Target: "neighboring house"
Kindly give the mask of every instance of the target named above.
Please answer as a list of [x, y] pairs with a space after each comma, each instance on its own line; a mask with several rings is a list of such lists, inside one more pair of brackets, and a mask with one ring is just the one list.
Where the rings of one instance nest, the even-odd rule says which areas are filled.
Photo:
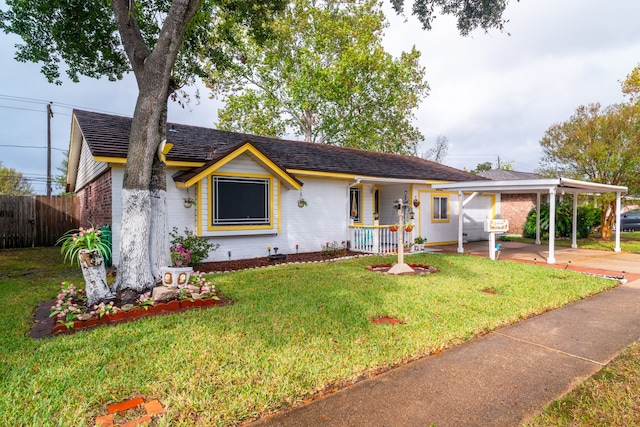
[[[498, 214], [500, 218], [509, 220], [509, 230], [508, 234], [515, 234], [522, 235], [527, 216], [531, 209], [536, 209], [536, 194], [529, 193], [513, 194], [505, 193], [500, 195], [499, 206], [499, 212]], [[534, 180], [543, 178], [535, 173], [521, 172], [511, 170], [495, 169], [493, 170], [479, 173], [478, 175], [485, 178], [496, 181], [525, 180]]]
[[[485, 179], [472, 174], [415, 157], [374, 152], [299, 141], [290, 141], [178, 124], [168, 124], [167, 141], [160, 154], [167, 163], [167, 207], [169, 227], [186, 228], [221, 245], [206, 261], [268, 256], [268, 247], [279, 248], [278, 253], [313, 252], [321, 250], [327, 242], [349, 245], [352, 250], [377, 253], [396, 250], [397, 234], [390, 231], [388, 226], [399, 221], [394, 201], [408, 199], [410, 208], [403, 210], [407, 220], [413, 213], [416, 228], [405, 236], [406, 243], [418, 236], [426, 237], [428, 244], [455, 243], [458, 237], [458, 194], [432, 190], [431, 184]], [[77, 192], [82, 205], [81, 224], [112, 225], [114, 261], [117, 265], [121, 219], [121, 194], [131, 118], [74, 110], [69, 149], [68, 190]], [[486, 239], [487, 235], [483, 230], [483, 220], [496, 214], [498, 207], [495, 195], [479, 195], [465, 209], [464, 230], [469, 241]], [[195, 198], [195, 206], [184, 203], [184, 198]]]

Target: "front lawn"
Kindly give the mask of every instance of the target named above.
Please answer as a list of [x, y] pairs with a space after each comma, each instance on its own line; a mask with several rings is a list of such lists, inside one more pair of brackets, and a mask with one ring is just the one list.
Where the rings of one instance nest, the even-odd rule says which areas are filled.
[[578, 386], [567, 395], [549, 405], [543, 412], [527, 423], [525, 427], [564, 426], [636, 426], [640, 424], [640, 412], [638, 405], [640, 398], [640, 343], [636, 343], [624, 350], [621, 354], [594, 376]]
[[[212, 276], [220, 292], [235, 301], [234, 305], [156, 317], [40, 340], [28, 338], [32, 312], [39, 301], [56, 297], [63, 279], [83, 286], [77, 269], [62, 266], [58, 248], [0, 251], [0, 413], [5, 425], [94, 425], [96, 416], [107, 414], [107, 405], [138, 396], [159, 399], [165, 409], [155, 426], [200, 426], [233, 425], [268, 411], [292, 405], [330, 386], [343, 385], [356, 379], [471, 339], [476, 335], [615, 286], [616, 282], [567, 271], [505, 261], [494, 261], [465, 255], [417, 254], [407, 256], [408, 262], [435, 265], [441, 272], [425, 276], [389, 276], [364, 270], [367, 265], [393, 262], [393, 257], [370, 257], [320, 264], [296, 264]], [[400, 325], [377, 325], [370, 321], [380, 316], [392, 316], [402, 320]]]

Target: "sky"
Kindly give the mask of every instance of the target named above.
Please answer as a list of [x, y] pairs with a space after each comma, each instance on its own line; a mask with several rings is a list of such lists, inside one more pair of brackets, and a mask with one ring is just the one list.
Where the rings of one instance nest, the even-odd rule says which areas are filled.
[[[509, 20], [503, 32], [477, 30], [467, 37], [459, 35], [452, 17], [438, 16], [431, 31], [423, 31], [416, 18], [396, 16], [386, 2], [384, 8], [390, 24], [385, 33], [384, 46], [395, 57], [415, 45], [422, 53], [421, 62], [426, 68], [426, 78], [431, 90], [415, 112], [415, 124], [426, 137], [418, 149], [419, 154], [434, 146], [437, 136], [447, 136], [449, 149], [443, 163], [453, 167], [470, 170], [485, 162], [511, 164], [516, 171], [534, 172], [539, 166], [542, 153], [539, 143], [546, 130], [554, 124], [568, 120], [579, 106], [595, 102], [607, 105], [624, 101], [619, 84], [640, 60], [640, 1], [636, 0], [511, 0], [504, 15]], [[30, 180], [36, 194], [46, 194], [47, 148], [47, 123], [46, 104], [51, 102], [54, 116], [51, 120], [52, 172], [55, 176], [69, 146], [72, 108], [129, 116], [133, 114], [138, 89], [131, 74], [118, 82], [82, 78], [78, 84], [67, 80], [60, 86], [49, 84], [41, 73], [38, 64], [17, 63], [13, 58], [19, 38], [13, 35], [0, 34], [0, 161], [3, 167], [14, 168]], [[220, 102], [210, 98], [207, 88], [200, 84], [197, 88], [201, 95], [201, 102], [193, 101], [184, 108], [172, 102], [169, 106], [169, 121], [196, 126], [215, 127]], [[4, 2], [0, 0], [0, 10], [8, 9]]]

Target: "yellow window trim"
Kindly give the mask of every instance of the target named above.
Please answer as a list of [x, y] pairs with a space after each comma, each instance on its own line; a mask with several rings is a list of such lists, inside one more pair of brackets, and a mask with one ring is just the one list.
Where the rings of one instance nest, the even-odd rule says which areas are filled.
[[[380, 216], [380, 202], [381, 190], [379, 185], [374, 184], [372, 187], [372, 205], [371, 203], [372, 209], [371, 216], [372, 220], [372, 224], [374, 223], [375, 219], [375, 214], [376, 210], [378, 212], [378, 216]], [[378, 206], [376, 206], [375, 193], [375, 191], [378, 191]]]
[[[228, 172], [224, 173], [219, 173], [213, 174], [207, 177], [208, 181], [209, 195], [207, 202], [208, 215], [207, 230], [211, 232], [228, 231], [253, 230], [269, 230], [274, 228], [274, 217], [275, 213], [274, 198], [274, 177], [270, 175], [256, 174], [248, 174]], [[212, 179], [216, 176], [254, 178], [269, 179], [270, 221], [268, 225], [250, 225], [242, 226], [238, 225], [234, 226], [213, 226], [211, 223], [213, 217], [211, 196], [213, 191]], [[278, 233], [279, 231], [279, 223], [278, 225]], [[278, 189], [281, 187], [278, 184]], [[278, 223], [280, 220], [278, 217]]]
[[298, 182], [284, 170], [279, 167], [255, 148], [252, 144], [247, 142], [243, 145], [201, 172], [184, 183], [185, 187], [190, 187], [202, 179], [213, 174], [220, 168], [239, 156], [243, 154], [247, 154], [254, 160], [262, 165], [266, 169], [267, 169], [280, 179], [288, 188], [300, 190], [302, 185]]
[[[431, 194], [431, 214], [430, 218], [432, 223], [449, 223], [451, 218], [451, 210], [450, 208], [451, 198], [449, 194]], [[435, 219], [434, 214], [435, 210], [434, 209], [435, 198], [447, 198], [447, 218], [443, 219]]]

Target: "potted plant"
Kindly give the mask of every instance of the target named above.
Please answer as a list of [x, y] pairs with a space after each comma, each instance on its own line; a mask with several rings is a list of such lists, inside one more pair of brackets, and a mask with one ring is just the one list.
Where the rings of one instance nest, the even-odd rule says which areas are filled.
[[414, 239], [414, 251], [418, 252], [424, 250], [424, 244], [426, 241], [426, 239], [422, 237], [419, 236]]
[[171, 267], [161, 267], [162, 281], [165, 286], [172, 287], [181, 287], [186, 286], [190, 275], [193, 270], [194, 269], [188, 265], [191, 263], [191, 250], [186, 249], [182, 244], [178, 243], [170, 247], [171, 263]]
[[105, 263], [104, 259], [110, 257], [111, 251], [109, 241], [100, 229], [92, 227], [86, 229], [82, 227], [68, 231], [56, 241], [56, 245], [61, 244], [61, 251], [65, 256], [65, 261], [69, 260], [72, 265], [75, 261], [80, 265], [85, 281], [87, 300], [87, 307], [105, 301], [113, 300], [116, 296], [112, 293], [107, 281]]
[[406, 232], [412, 232], [412, 231], [414, 227], [414, 223], [411, 221], [410, 221], [405, 224], [404, 223], [404, 228]]
[[396, 232], [399, 228], [399, 224], [393, 224], [395, 225], [390, 225], [389, 228], [391, 232]]
[[304, 198], [300, 198], [297, 202], [297, 204], [299, 208], [303, 208], [303, 207], [307, 206], [307, 202]]
[[183, 199], [183, 204], [185, 208], [189, 208], [197, 203], [196, 202], [195, 198], [187, 197]]

